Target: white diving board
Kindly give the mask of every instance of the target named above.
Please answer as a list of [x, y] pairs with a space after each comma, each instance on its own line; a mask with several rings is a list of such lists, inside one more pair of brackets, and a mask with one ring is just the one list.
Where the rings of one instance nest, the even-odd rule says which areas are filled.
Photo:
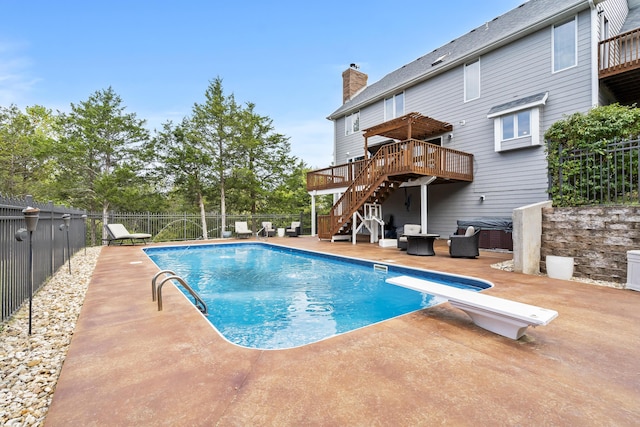
[[405, 276], [387, 279], [388, 283], [404, 287], [448, 300], [451, 305], [464, 311], [470, 316], [475, 324], [483, 328], [511, 339], [519, 339], [526, 331], [529, 326], [534, 326], [546, 325], [559, 315], [556, 311], [488, 295], [483, 294], [479, 292], [461, 289], [421, 279]]

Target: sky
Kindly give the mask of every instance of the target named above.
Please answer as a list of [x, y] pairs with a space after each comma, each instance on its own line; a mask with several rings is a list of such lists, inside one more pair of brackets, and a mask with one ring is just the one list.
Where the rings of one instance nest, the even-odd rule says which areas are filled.
[[7, 107], [14, 104], [23, 109], [28, 106], [41, 105], [54, 111], [70, 112], [71, 106], [87, 100], [92, 94], [110, 87], [120, 96], [126, 113], [135, 113], [152, 132], [168, 120], [177, 123], [191, 114], [193, 105], [204, 103], [205, 90], [214, 79], [221, 78], [225, 95], [232, 95], [239, 104], [253, 103], [257, 114], [272, 118], [274, 131], [288, 137], [294, 154], [312, 168], [329, 167], [333, 154], [333, 123], [325, 118], [342, 105], [342, 72], [355, 62], [372, 84], [391, 72], [525, 2], [521, 0], [422, 0], [350, 2], [330, 0], [317, 1], [149, 0], [1, 0], [0, 8], [0, 106]]

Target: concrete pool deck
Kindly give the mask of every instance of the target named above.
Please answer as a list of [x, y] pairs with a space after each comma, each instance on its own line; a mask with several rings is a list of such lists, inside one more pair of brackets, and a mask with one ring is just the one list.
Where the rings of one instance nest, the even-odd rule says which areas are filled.
[[142, 251], [142, 246], [104, 247], [98, 260], [45, 423], [49, 426], [157, 426], [338, 425], [342, 426], [491, 425], [526, 425], [637, 426], [640, 413], [640, 292], [494, 270], [489, 265], [512, 258], [508, 253], [482, 251], [478, 260], [449, 258], [445, 241], [436, 241], [434, 257], [420, 257], [366, 243], [328, 242], [309, 237], [269, 239], [278, 244], [477, 277], [494, 282], [496, 286], [485, 293], [559, 311], [559, 317], [546, 326], [530, 330], [517, 342], [479, 328], [462, 312], [446, 304], [402, 316], [310, 345], [288, 350], [257, 350], [240, 348], [225, 341], [180, 292], [170, 285], [163, 288], [163, 312], [151, 300], [151, 279], [158, 270]]

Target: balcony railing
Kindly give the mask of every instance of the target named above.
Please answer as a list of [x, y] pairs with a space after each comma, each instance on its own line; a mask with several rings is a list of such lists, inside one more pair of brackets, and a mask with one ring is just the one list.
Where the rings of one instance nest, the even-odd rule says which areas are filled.
[[635, 29], [604, 40], [599, 43], [599, 78], [605, 78], [623, 72], [635, 69], [640, 68], [640, 29]]
[[[308, 189], [326, 189], [338, 182], [343, 186], [350, 185], [333, 206], [329, 215], [318, 218], [318, 237], [323, 238], [329, 238], [340, 230], [342, 226], [351, 220], [351, 215], [363, 205], [378, 187], [382, 185], [392, 177], [396, 180], [407, 180], [411, 177], [426, 176], [434, 176], [448, 180], [467, 181], [473, 181], [473, 155], [459, 151], [445, 148], [419, 140], [410, 139], [404, 141], [383, 146], [372, 158], [362, 162], [359, 171], [355, 177], [348, 182], [344, 178], [349, 176], [353, 171], [348, 168], [336, 167], [308, 173], [308, 185]], [[309, 182], [316, 183], [320, 182], [323, 187], [312, 188]], [[328, 177], [332, 179], [321, 178], [316, 180], [315, 176]], [[340, 179], [333, 179], [336, 175]]]
[[[427, 143], [419, 140], [410, 139], [405, 141], [387, 145], [381, 149], [381, 154], [376, 161], [379, 167], [383, 167], [386, 174], [397, 175], [407, 174], [428, 175], [452, 180], [473, 181], [473, 155], [463, 152]], [[322, 190], [348, 187], [358, 175], [362, 172], [369, 160], [367, 159], [313, 171], [307, 172], [307, 191]]]

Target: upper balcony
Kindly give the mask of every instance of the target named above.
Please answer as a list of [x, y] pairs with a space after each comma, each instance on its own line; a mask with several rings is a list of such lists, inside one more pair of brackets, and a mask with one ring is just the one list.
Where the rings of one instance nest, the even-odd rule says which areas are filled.
[[599, 70], [599, 79], [603, 83], [611, 90], [617, 101], [623, 104], [627, 104], [640, 103], [640, 29], [635, 29], [604, 40], [599, 43], [599, 56], [598, 60]]
[[[428, 143], [422, 140], [441, 134], [452, 131], [452, 125], [423, 115], [419, 113], [413, 112], [363, 130], [363, 151], [368, 154], [371, 149], [375, 151], [376, 168], [384, 168], [385, 175], [394, 177], [399, 181], [405, 181], [423, 176], [436, 176], [436, 182], [473, 181], [473, 155], [459, 151]], [[307, 177], [307, 191], [340, 189], [345, 189], [362, 173], [366, 173], [368, 163], [373, 159], [365, 159], [357, 161], [308, 172]], [[381, 136], [396, 142], [368, 147], [368, 137]]]
[[[384, 175], [392, 176], [401, 181], [405, 181], [423, 176], [436, 176], [436, 183], [463, 181], [468, 182], [473, 181], [473, 154], [467, 153], [443, 147], [414, 139], [410, 139], [383, 146], [376, 157], [376, 167], [384, 169]], [[346, 188], [366, 169], [367, 163], [372, 159], [367, 159], [313, 171], [307, 173], [307, 191]]]

